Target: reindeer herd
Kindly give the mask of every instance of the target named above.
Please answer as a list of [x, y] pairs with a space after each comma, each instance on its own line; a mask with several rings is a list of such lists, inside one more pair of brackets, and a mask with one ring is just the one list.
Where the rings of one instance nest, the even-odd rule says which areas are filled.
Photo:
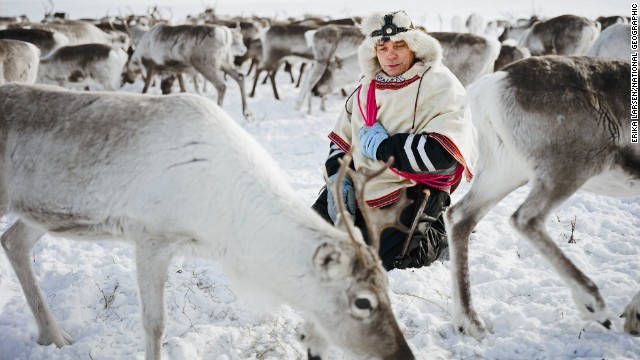
[[[0, 204], [3, 214], [12, 214], [18, 219], [2, 234], [1, 243], [21, 285], [38, 326], [38, 344], [70, 345], [73, 339], [56, 322], [37, 283], [31, 259], [32, 246], [45, 234], [80, 239], [124, 239], [134, 245], [147, 359], [160, 359], [166, 318], [164, 286], [171, 257], [180, 255], [208, 257], [220, 263], [235, 283], [254, 288], [301, 311], [306, 320], [302, 337], [311, 359], [326, 358], [330, 346], [337, 346], [359, 359], [414, 359], [413, 355], [391, 309], [387, 277], [374, 248], [364, 244], [360, 233], [345, 221], [333, 228], [309, 208], [288, 184], [268, 152], [220, 108], [225, 95], [226, 74], [239, 84], [243, 115], [250, 117], [240, 65], [249, 60], [255, 70], [251, 97], [265, 71], [277, 100], [276, 73], [281, 66], [300, 64], [298, 110], [306, 104], [311, 112], [311, 99], [347, 89], [360, 78], [356, 50], [364, 38], [355, 19], [276, 22], [268, 19], [220, 19], [207, 11], [184, 24], [172, 25], [166, 20], [144, 17], [95, 20], [50, 20], [35, 24], [20, 18], [0, 20]], [[472, 305], [468, 239], [476, 224], [505, 196], [527, 183], [531, 191], [510, 219], [513, 227], [540, 253], [567, 284], [580, 315], [610, 328], [612, 318], [596, 284], [561, 251], [544, 227], [550, 212], [580, 189], [613, 196], [640, 196], [640, 145], [630, 143], [630, 93], [627, 87], [631, 75], [628, 18], [591, 19], [569, 15], [544, 20], [532, 18], [515, 24], [500, 22], [501, 37], [478, 33], [476, 17], [468, 20], [469, 32], [429, 32], [443, 46], [444, 62], [464, 85], [478, 135], [479, 158], [470, 190], [446, 212], [452, 265], [453, 321], [456, 331], [478, 338], [486, 336], [487, 327]], [[185, 74], [195, 84], [211, 82], [217, 91], [217, 104], [196, 93], [166, 96], [120, 92], [123, 82], [144, 79], [144, 93], [160, 79], [167, 94], [176, 78], [186, 93]], [[625, 332], [640, 336], [640, 298], [637, 294], [625, 309]], [[353, 173], [346, 160], [338, 176], [348, 172], [361, 189], [374, 174]], [[406, 205], [404, 200], [389, 210], [386, 224], [371, 224], [372, 235], [395, 222], [396, 211]]]

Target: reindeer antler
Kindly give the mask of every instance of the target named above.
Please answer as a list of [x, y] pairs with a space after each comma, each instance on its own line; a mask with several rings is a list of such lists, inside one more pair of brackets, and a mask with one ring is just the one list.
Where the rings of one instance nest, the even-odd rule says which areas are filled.
[[119, 8], [119, 15], [122, 23], [124, 27], [127, 34], [130, 35], [129, 25], [128, 23], [129, 21], [128, 16], [126, 19], [122, 14], [122, 12]]
[[[380, 247], [380, 237], [383, 230], [390, 227], [395, 227], [404, 232], [409, 232], [408, 228], [400, 222], [400, 216], [403, 209], [413, 202], [406, 195], [406, 188], [401, 189], [399, 200], [389, 207], [385, 209], [374, 208], [367, 205], [364, 197], [364, 193], [366, 186], [369, 181], [383, 172], [390, 165], [382, 164], [378, 169], [370, 170], [361, 168], [356, 171], [348, 167], [352, 160], [351, 149], [343, 158], [338, 160], [341, 164], [334, 183], [332, 187], [328, 188], [334, 195], [338, 212], [338, 218], [336, 226], [340, 227], [344, 226], [350, 237], [354, 242], [358, 242], [354, 235], [353, 224], [347, 220], [350, 216], [346, 212], [345, 206], [342, 200], [343, 196], [342, 183], [345, 175], [348, 174], [351, 178], [354, 184], [357, 202], [366, 223], [371, 246], [378, 251]], [[362, 260], [362, 253], [358, 250], [358, 258]], [[392, 156], [387, 163], [390, 164], [394, 161]]]
[[43, 3], [44, 11], [44, 15], [45, 19], [51, 17], [54, 9], [55, 7], [53, 0], [48, 0], [48, 2], [51, 6], [51, 7], [48, 11], [47, 6], [47, 5]]
[[[342, 182], [349, 168], [349, 165], [352, 160], [351, 152], [350, 152], [338, 161], [341, 163], [340, 168], [336, 174], [336, 178], [333, 184], [329, 184], [328, 177], [325, 170], [325, 179], [327, 184], [327, 190], [332, 192], [337, 208], [338, 215], [335, 226], [339, 228], [344, 228], [347, 232], [351, 240], [355, 243], [359, 243], [354, 234], [354, 224], [348, 219], [352, 218], [348, 215], [343, 201], [342, 202], [343, 196]], [[361, 264], [364, 264], [364, 258], [360, 246], [355, 246], [357, 258]]]
[[354, 184], [356, 191], [356, 197], [360, 209], [366, 222], [371, 246], [378, 250], [380, 247], [380, 237], [385, 228], [394, 227], [406, 233], [410, 231], [405, 225], [400, 222], [400, 216], [404, 208], [413, 202], [406, 195], [406, 188], [402, 188], [400, 192], [400, 198], [392, 205], [384, 209], [376, 208], [369, 206], [364, 199], [364, 194], [367, 183], [372, 179], [384, 172], [394, 161], [393, 157], [390, 157], [387, 164], [381, 164], [378, 169], [372, 170], [361, 168], [356, 171], [349, 169], [347, 170]]

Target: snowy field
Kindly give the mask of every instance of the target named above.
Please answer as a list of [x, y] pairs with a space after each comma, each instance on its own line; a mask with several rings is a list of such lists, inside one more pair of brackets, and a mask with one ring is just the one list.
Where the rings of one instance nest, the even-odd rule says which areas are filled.
[[[640, 339], [622, 333], [622, 320], [617, 318], [612, 330], [579, 318], [568, 289], [542, 257], [510, 228], [508, 218], [527, 194], [526, 186], [506, 197], [481, 221], [471, 239], [470, 252], [471, 281], [475, 307], [492, 331], [481, 341], [457, 334], [451, 324], [452, 311], [450, 261], [436, 262], [432, 266], [416, 270], [394, 270], [389, 273], [392, 308], [417, 359], [640, 359]], [[4, 252], [0, 256], [0, 359], [144, 359], [144, 344], [132, 246], [117, 242], [79, 242], [45, 236], [34, 248], [33, 258], [35, 270], [52, 312], [63, 328], [73, 336], [75, 344], [61, 348], [36, 345], [37, 327]], [[166, 359], [304, 359], [307, 353], [298, 340], [302, 318], [295, 310], [287, 306], [261, 311], [236, 296], [227, 277], [214, 262], [190, 258], [175, 258], [170, 267], [167, 288], [168, 322], [163, 345]], [[566, 254], [598, 285], [610, 310], [618, 315], [640, 287], [640, 198], [608, 198], [579, 191], [551, 215], [547, 223], [549, 232]], [[323, 182], [321, 169], [328, 151], [328, 135], [345, 100], [339, 94], [329, 97], [327, 112], [321, 112], [315, 100], [313, 115], [293, 109], [298, 91], [282, 71], [278, 76], [281, 101], [275, 100], [268, 85], [258, 85], [256, 97], [248, 100], [254, 117], [250, 123], [242, 118], [238, 86], [230, 80], [223, 108], [274, 157], [301, 198], [311, 206]], [[588, 0], [575, 13], [628, 15], [630, 2], [610, 1], [598, 8]], [[452, 196], [454, 203], [468, 190], [469, 184], [463, 183]], [[124, 87], [121, 91], [139, 92], [142, 82]], [[4, 216], [0, 224], [0, 232], [5, 230], [13, 219]], [[215, 91], [210, 85], [205, 96], [215, 99]], [[10, 15], [5, 5], [0, 5], [0, 16]], [[344, 359], [343, 353], [336, 349], [332, 359]]]

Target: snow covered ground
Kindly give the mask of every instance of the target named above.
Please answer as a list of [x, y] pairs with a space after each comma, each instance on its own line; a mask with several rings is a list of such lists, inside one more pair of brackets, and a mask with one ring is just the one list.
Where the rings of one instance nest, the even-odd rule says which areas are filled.
[[[471, 240], [470, 259], [474, 299], [477, 308], [494, 333], [481, 341], [455, 334], [451, 325], [450, 262], [436, 262], [431, 267], [408, 271], [389, 272], [393, 308], [418, 359], [476, 358], [483, 359], [640, 359], [639, 340], [614, 330], [608, 331], [598, 324], [580, 320], [567, 288], [539, 255], [517, 236], [506, 221], [527, 192], [523, 187], [505, 199], [479, 225]], [[44, 292], [55, 316], [76, 341], [73, 345], [58, 349], [53, 346], [44, 347], [36, 344], [37, 329], [18, 283], [3, 254], [0, 261], [0, 359], [142, 359], [144, 351], [132, 248], [125, 243], [103, 242], [80, 242], [46, 237], [34, 248], [34, 265]], [[169, 359], [298, 359], [306, 353], [297, 340], [301, 317], [292, 309], [286, 306], [264, 315], [252, 310], [236, 298], [227, 278], [215, 263], [189, 258], [176, 258], [170, 268], [167, 295], [169, 318], [164, 347]], [[580, 192], [554, 213], [548, 223], [549, 231], [561, 247], [599, 286], [611, 311], [620, 312], [639, 288], [640, 270], [640, 202], [638, 198], [613, 199]], [[250, 123], [242, 119], [238, 91], [230, 81], [224, 108], [274, 156], [303, 200], [311, 205], [323, 182], [321, 168], [328, 150], [327, 134], [332, 128], [344, 100], [338, 95], [331, 97], [326, 114], [315, 109], [313, 116], [293, 110], [297, 92], [284, 74], [278, 78], [283, 100], [275, 101], [267, 84], [258, 88], [256, 97], [249, 102], [256, 118]], [[469, 188], [464, 183], [453, 195], [454, 202]], [[576, 223], [573, 235], [576, 243], [569, 243], [572, 220]], [[11, 219], [4, 218], [2, 225], [3, 230]], [[124, 90], [136, 91], [140, 84]]]
[[[416, 357], [422, 359], [640, 359], [640, 339], [622, 333], [621, 318], [610, 331], [596, 323], [580, 320], [568, 289], [540, 255], [519, 238], [508, 224], [508, 218], [528, 193], [524, 186], [499, 203], [478, 226], [471, 239], [470, 258], [472, 289], [476, 308], [492, 332], [482, 341], [456, 334], [452, 326], [450, 261], [438, 262], [427, 268], [389, 272], [389, 281], [394, 312]], [[36, 344], [37, 329], [18, 282], [3, 251], [0, 257], [0, 359], [144, 359], [144, 347], [132, 246], [117, 242], [82, 242], [46, 237], [34, 247], [33, 256], [35, 270], [54, 316], [76, 341], [73, 345], [58, 349], [53, 345], [45, 347]], [[306, 359], [306, 351], [297, 340], [302, 319], [294, 309], [285, 306], [262, 313], [235, 296], [227, 277], [214, 262], [190, 258], [175, 258], [170, 268], [166, 290], [169, 317], [163, 347], [167, 359]], [[562, 249], [599, 287], [610, 310], [618, 314], [640, 288], [640, 198], [610, 198], [579, 192], [554, 212], [547, 223], [549, 231]], [[279, 73], [278, 80], [282, 101], [274, 100], [269, 85], [259, 85], [256, 96], [248, 101], [255, 118], [249, 123], [241, 116], [239, 92], [235, 83], [229, 80], [224, 107], [238, 123], [254, 136], [277, 161], [302, 199], [311, 206], [323, 182], [321, 169], [328, 151], [328, 135], [345, 100], [339, 95], [329, 97], [327, 113], [319, 111], [317, 101], [312, 115], [293, 109], [298, 91], [285, 74]], [[628, 15], [630, 2], [609, 1], [606, 15]], [[465, 182], [453, 195], [454, 203], [469, 189]], [[125, 87], [120, 91], [140, 91], [141, 82]], [[12, 222], [5, 216], [0, 222], [0, 233]], [[335, 350], [333, 359], [344, 359], [342, 352]], [[215, 98], [215, 92], [210, 85], [206, 97]], [[599, 8], [591, 8], [592, 13], [601, 12]], [[0, 15], [8, 15], [4, 6]]]

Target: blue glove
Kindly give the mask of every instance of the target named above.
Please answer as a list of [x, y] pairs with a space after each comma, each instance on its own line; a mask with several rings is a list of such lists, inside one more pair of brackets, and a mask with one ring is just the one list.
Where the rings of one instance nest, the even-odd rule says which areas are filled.
[[376, 155], [377, 150], [381, 142], [388, 138], [389, 135], [384, 127], [377, 121], [374, 125], [369, 127], [367, 126], [360, 128], [359, 132], [359, 136], [361, 148], [361, 152], [367, 157], [374, 160], [377, 160]]
[[[345, 205], [346, 209], [350, 214], [354, 215], [356, 211], [356, 205], [355, 192], [352, 180], [347, 176], [345, 174], [342, 184], [343, 200], [342, 200]], [[329, 216], [334, 224], [336, 223], [337, 219], [337, 208], [333, 194], [333, 192], [329, 189], [327, 189], [327, 208]], [[335, 174], [329, 177], [329, 182], [327, 183], [327, 187], [332, 187], [338, 174]]]

